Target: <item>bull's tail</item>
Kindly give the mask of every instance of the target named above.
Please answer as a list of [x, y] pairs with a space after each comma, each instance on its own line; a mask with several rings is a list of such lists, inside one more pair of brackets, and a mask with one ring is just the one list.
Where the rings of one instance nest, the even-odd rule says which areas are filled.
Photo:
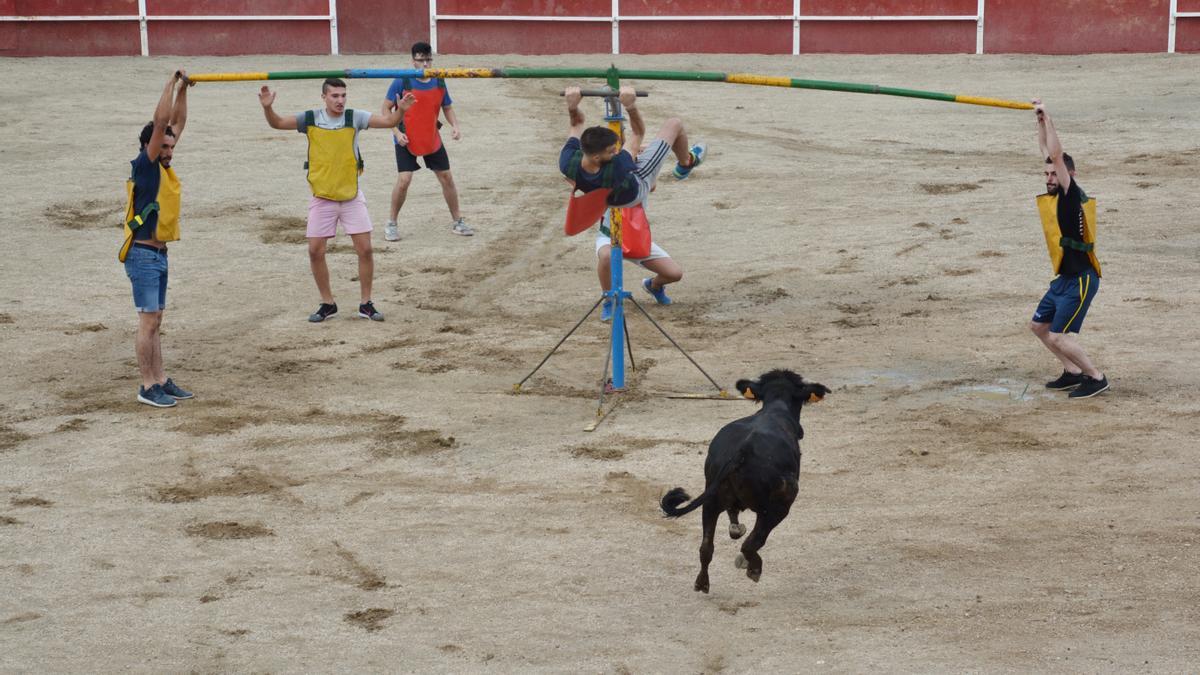
[[682, 508], [678, 507], [691, 499], [685, 490], [681, 487], [676, 487], [663, 496], [660, 505], [666, 517], [673, 518], [678, 518], [688, 513], [702, 505], [710, 495], [707, 492], [690, 504]]
[[666, 517], [671, 518], [677, 518], [687, 514], [703, 505], [715, 497], [720, 485], [728, 475], [741, 465], [744, 457], [743, 449], [739, 449], [736, 455], [722, 467], [715, 479], [707, 484], [705, 492], [680, 509], [680, 505], [692, 499], [682, 487], [676, 487], [663, 496], [660, 505]]

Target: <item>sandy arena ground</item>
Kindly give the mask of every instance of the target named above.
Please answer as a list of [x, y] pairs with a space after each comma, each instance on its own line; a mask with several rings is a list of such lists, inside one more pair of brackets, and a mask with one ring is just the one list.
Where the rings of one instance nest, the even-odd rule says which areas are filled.
[[[597, 298], [592, 235], [562, 236], [563, 187], [554, 167], [567, 122], [555, 80], [451, 81], [464, 139], [447, 143], [473, 239], [455, 237], [433, 175], [420, 171], [401, 217], [403, 241], [388, 244], [381, 234], [395, 170], [387, 131], [366, 132], [364, 186], [376, 226], [376, 299], [385, 324], [350, 318], [357, 296], [355, 258], [344, 235], [329, 260], [342, 315], [320, 326], [305, 322], [318, 300], [304, 253], [304, 138], [267, 128], [252, 83], [204, 84], [191, 91], [191, 116], [174, 161], [185, 187], [183, 240], [174, 244], [164, 342], [168, 372], [198, 397], [166, 411], [137, 404], [130, 285], [115, 258], [127, 165], [168, 73], [406, 66], [405, 57], [4, 60], [0, 92], [0, 151], [7, 200], [0, 314], [0, 671], [835, 672], [1195, 672], [1200, 661], [1200, 497], [1197, 290], [1200, 135], [1197, 56], [617, 57], [619, 66], [784, 74], [1013, 98], [1045, 97], [1086, 190], [1098, 199], [1104, 281], [1082, 336], [1113, 390], [1081, 403], [1041, 388], [1060, 371], [1025, 326], [1051, 275], [1033, 200], [1043, 187], [1032, 113], [907, 99], [725, 85], [651, 82], [643, 109], [652, 128], [675, 113], [712, 149], [707, 164], [687, 183], [664, 177], [649, 210], [657, 239], [687, 270], [672, 306], [647, 308], [723, 385], [785, 365], [835, 390], [825, 403], [806, 408], [800, 499], [763, 551], [766, 571], [757, 585], [733, 567], [736, 544], [718, 540], [711, 596], [694, 593], [700, 515], [665, 521], [656, 500], [673, 485], [700, 491], [705, 444], [723, 423], [753, 411], [750, 402], [666, 399], [663, 394], [711, 391], [703, 377], [638, 315], [629, 326], [639, 369], [616, 412], [588, 435], [608, 337], [594, 316], [517, 396], [511, 390]], [[609, 56], [538, 57], [442, 57], [438, 65], [603, 65]], [[277, 82], [281, 113], [318, 106], [318, 82]], [[378, 109], [387, 81], [352, 81], [350, 107]]]

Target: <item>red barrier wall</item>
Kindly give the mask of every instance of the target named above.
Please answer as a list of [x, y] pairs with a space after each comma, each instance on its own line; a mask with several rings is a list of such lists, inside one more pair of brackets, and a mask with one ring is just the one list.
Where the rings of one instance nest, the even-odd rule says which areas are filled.
[[[429, 41], [429, 0], [338, 0], [338, 15], [340, 52], [348, 54], [410, 53], [411, 45], [418, 41]], [[410, 65], [407, 59], [402, 63], [397, 63], [395, 67]]]
[[[1186, 18], [1177, 20], [1176, 45], [1176, 50], [1180, 52], [1200, 52], [1200, 18]], [[1180, 0], [1178, 8], [1179, 12], [1200, 12], [1200, 0]]]
[[[43, 55], [90, 56], [139, 55], [140, 51], [139, 27], [137, 21], [96, 21], [92, 22], [0, 22], [0, 56], [39, 56]], [[0, 4], [0, 14], [13, 16], [138, 15], [138, 0], [9, 0]]]
[[[984, 46], [985, 53], [1021, 53], [1164, 52], [1167, 47], [1169, 0], [986, 0]], [[612, 52], [611, 22], [504, 21], [503, 16], [610, 16], [611, 0], [438, 0], [438, 15], [496, 15], [497, 21], [438, 19], [437, 26], [439, 52], [459, 54], [508, 53], [539, 54]], [[149, 21], [151, 54], [212, 55], [260, 53], [327, 54], [331, 48], [327, 21]], [[618, 24], [621, 53], [792, 53], [792, 20], [742, 20], [701, 22], [621, 19]], [[801, 53], [974, 53], [976, 37], [975, 21], [800, 21]], [[135, 55], [141, 52], [138, 25], [136, 21], [0, 22], [0, 56], [67, 55]], [[407, 53], [412, 42], [430, 39], [429, 0], [338, 0], [339, 50], [343, 53]], [[975, 15], [978, 0], [802, 0], [802, 16]], [[793, 0], [620, 0], [621, 15], [675, 16], [700, 15], [791, 15]], [[328, 0], [147, 0], [149, 15], [327, 14]], [[137, 15], [137, 0], [0, 0], [0, 16], [61, 15]], [[1200, 18], [1178, 20], [1176, 51], [1200, 51]], [[1180, 0], [1180, 11], [1200, 11], [1200, 0]]]
[[1163, 52], [1167, 49], [1169, 14], [1169, 0], [1029, 0], [1021, 2], [992, 2], [987, 5], [984, 47], [986, 53], [1016, 52], [1021, 53], [1069, 54], [1105, 52]]

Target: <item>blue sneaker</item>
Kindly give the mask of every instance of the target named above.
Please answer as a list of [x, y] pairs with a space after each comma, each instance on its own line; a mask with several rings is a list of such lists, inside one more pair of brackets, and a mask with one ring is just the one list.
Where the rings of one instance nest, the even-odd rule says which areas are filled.
[[601, 308], [600, 320], [603, 322], [607, 322], [611, 320], [613, 316], [613, 301], [610, 297], [603, 301]]
[[167, 394], [163, 389], [162, 385], [155, 384], [148, 389], [140, 386], [137, 398], [138, 401], [149, 405], [162, 408], [177, 406], [176, 400]]
[[701, 165], [706, 153], [706, 144], [702, 143], [697, 143], [691, 147], [690, 151], [693, 162], [687, 167], [677, 164], [673, 171], [674, 177], [679, 180], [683, 180], [687, 179], [695, 168]]
[[652, 278], [644, 278], [642, 285], [646, 292], [653, 296], [657, 303], [661, 305], [668, 305], [672, 304], [672, 300], [667, 295], [664, 287], [654, 290], [652, 286]]
[[166, 382], [161, 387], [164, 392], [173, 399], [179, 400], [194, 399], [194, 394], [183, 389], [174, 383], [172, 379], [168, 378]]

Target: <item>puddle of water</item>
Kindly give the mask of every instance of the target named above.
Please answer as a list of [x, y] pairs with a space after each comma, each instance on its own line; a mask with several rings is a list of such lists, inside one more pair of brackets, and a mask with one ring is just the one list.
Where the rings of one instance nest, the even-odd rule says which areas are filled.
[[1004, 380], [1002, 384], [991, 384], [967, 385], [956, 387], [954, 392], [978, 398], [1001, 401], [1005, 400], [1014, 402], [1027, 401], [1047, 397], [1047, 392], [1040, 388], [1035, 389], [1032, 385]]

